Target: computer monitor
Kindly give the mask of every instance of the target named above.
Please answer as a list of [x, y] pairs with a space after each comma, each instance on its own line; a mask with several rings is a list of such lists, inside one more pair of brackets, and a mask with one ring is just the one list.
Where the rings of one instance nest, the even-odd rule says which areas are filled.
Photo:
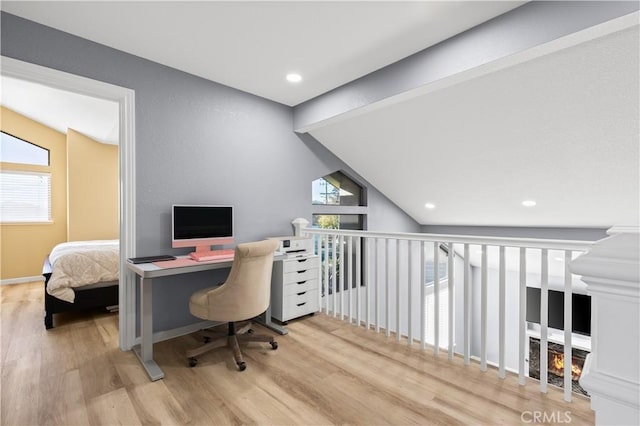
[[234, 235], [233, 206], [201, 205], [172, 205], [172, 248], [195, 247], [195, 252], [207, 251], [211, 250], [211, 246], [230, 244], [234, 244]]

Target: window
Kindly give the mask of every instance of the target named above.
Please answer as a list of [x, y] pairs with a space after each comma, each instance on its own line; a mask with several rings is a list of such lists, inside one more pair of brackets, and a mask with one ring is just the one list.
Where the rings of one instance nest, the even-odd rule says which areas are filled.
[[1, 171], [0, 176], [0, 220], [2, 223], [13, 222], [47, 222], [51, 221], [51, 179], [49, 173], [9, 171]]
[[359, 230], [364, 230], [364, 215], [356, 214], [313, 214], [312, 221], [312, 226], [324, 229], [336, 229]]
[[[0, 135], [0, 160], [3, 164], [3, 169], [0, 173], [0, 223], [18, 223], [51, 222], [51, 176], [49, 172], [49, 150], [42, 148], [27, 141], [18, 138], [3, 132]], [[11, 167], [5, 167], [8, 163]]]
[[22, 139], [13, 136], [4, 132], [0, 132], [0, 162], [44, 166], [49, 166], [49, 150], [43, 148]]
[[[433, 259], [433, 244], [426, 244], [425, 247], [425, 268], [425, 281], [426, 285], [432, 285], [435, 277], [435, 271]], [[439, 251], [438, 274], [440, 280], [446, 279], [448, 274], [448, 249], [445, 245], [440, 245]]]
[[337, 171], [312, 182], [312, 205], [319, 205], [354, 206], [359, 206], [363, 205], [363, 191], [361, 186], [341, 172]]
[[[325, 229], [362, 230], [366, 229], [366, 211], [365, 192], [364, 188], [339, 170], [312, 182], [312, 202], [315, 211], [312, 217], [312, 226]], [[341, 292], [337, 285], [340, 279], [340, 275], [344, 272], [346, 277], [350, 272], [353, 280], [353, 286], [356, 287], [356, 269], [351, 265], [355, 265], [355, 250], [351, 260], [344, 252], [346, 244], [335, 247], [337, 259], [333, 259], [333, 248], [334, 241], [330, 239], [326, 260], [329, 264], [328, 293]], [[315, 242], [325, 256], [323, 239]], [[363, 273], [366, 261], [362, 261], [360, 266]], [[348, 289], [348, 281], [345, 277], [344, 290]], [[333, 277], [333, 266], [335, 262], [336, 277]], [[361, 241], [361, 249], [364, 253], [363, 245], [365, 241]], [[324, 287], [321, 294], [325, 295]], [[325, 274], [324, 267], [321, 274]]]

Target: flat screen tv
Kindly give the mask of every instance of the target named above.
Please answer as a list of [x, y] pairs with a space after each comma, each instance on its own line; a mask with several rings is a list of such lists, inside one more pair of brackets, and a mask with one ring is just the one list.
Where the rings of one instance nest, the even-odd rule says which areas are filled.
[[220, 246], [234, 243], [234, 221], [233, 206], [203, 205], [172, 205], [172, 248], [195, 247], [197, 252], [211, 250], [211, 246]]
[[[572, 293], [572, 332], [585, 335], [590, 335], [591, 315], [591, 299], [588, 295]], [[548, 326], [555, 329], [564, 330], [564, 292], [552, 290], [549, 290], [548, 305]], [[541, 288], [527, 287], [527, 304], [526, 321], [540, 324]]]

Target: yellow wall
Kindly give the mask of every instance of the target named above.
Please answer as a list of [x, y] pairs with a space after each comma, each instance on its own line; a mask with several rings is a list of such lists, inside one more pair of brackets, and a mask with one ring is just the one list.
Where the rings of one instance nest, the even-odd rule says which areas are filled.
[[[0, 106], [0, 128], [5, 132], [26, 140], [50, 150], [50, 168], [32, 167], [31, 170], [46, 171], [51, 172], [52, 210], [52, 224], [0, 224], [1, 239], [0, 246], [0, 279], [32, 277], [41, 275], [44, 258], [56, 244], [66, 241], [67, 233], [67, 217], [66, 213], [67, 197], [66, 139], [65, 135], [25, 117], [11, 110]], [[2, 163], [1, 168], [6, 169], [23, 169], [30, 166]]]
[[118, 219], [119, 211], [118, 207], [119, 203], [118, 188], [119, 183], [118, 158], [118, 146], [100, 143], [72, 129], [68, 129], [67, 138], [68, 192], [68, 241], [103, 239], [117, 239], [119, 232]]
[[40, 224], [0, 224], [0, 280], [40, 276], [44, 259], [54, 246], [61, 242], [76, 240], [117, 239], [119, 226], [118, 165], [118, 147], [99, 143], [71, 129], [65, 135], [4, 107], [0, 107], [0, 130], [50, 150], [50, 167], [19, 165], [7, 163], [0, 164], [3, 169], [24, 169], [51, 172], [52, 198], [52, 223]]

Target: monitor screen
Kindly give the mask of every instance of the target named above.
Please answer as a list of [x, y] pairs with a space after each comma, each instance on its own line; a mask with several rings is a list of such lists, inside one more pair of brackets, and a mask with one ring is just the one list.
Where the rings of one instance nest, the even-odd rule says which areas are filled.
[[232, 244], [234, 239], [233, 206], [193, 205], [173, 205], [172, 210], [172, 247], [176, 248], [181, 247], [193, 247], [202, 248], [206, 246]]

